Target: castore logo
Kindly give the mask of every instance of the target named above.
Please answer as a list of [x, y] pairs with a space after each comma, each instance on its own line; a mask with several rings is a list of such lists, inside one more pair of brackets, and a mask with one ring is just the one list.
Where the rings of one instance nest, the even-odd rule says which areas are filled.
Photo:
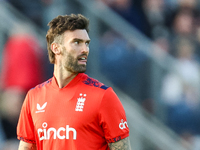
[[36, 113], [45, 112], [45, 110], [44, 110], [47, 105], [47, 102], [45, 102], [41, 107], [40, 104], [37, 103], [37, 109]]

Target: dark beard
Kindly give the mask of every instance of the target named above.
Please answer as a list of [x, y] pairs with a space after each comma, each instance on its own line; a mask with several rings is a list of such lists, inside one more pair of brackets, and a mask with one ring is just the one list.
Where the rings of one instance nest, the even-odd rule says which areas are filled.
[[73, 58], [70, 54], [69, 54], [67, 58], [68, 62], [66, 65], [66, 69], [71, 72], [76, 73], [84, 73], [86, 70], [86, 65], [82, 65], [78, 64], [78, 60]]

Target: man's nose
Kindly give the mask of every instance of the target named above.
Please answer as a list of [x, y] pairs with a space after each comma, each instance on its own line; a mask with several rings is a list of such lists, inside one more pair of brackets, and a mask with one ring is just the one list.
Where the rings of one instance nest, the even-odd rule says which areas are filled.
[[89, 51], [89, 46], [85, 44], [83, 44], [81, 51], [83, 53], [88, 53]]

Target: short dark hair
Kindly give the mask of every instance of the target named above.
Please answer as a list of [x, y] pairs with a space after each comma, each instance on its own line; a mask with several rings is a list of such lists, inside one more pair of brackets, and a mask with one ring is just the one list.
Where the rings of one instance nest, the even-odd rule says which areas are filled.
[[47, 42], [47, 46], [49, 59], [50, 63], [54, 64], [55, 62], [55, 55], [52, 51], [51, 49], [51, 45], [54, 41], [56, 37], [63, 34], [65, 31], [70, 30], [68, 31], [73, 31], [77, 29], [85, 29], [88, 33], [89, 31], [89, 19], [88, 19], [84, 16], [80, 14], [76, 15], [74, 14], [70, 14], [72, 15], [63, 15], [65, 16], [60, 15], [58, 16], [48, 23], [49, 29], [47, 32], [46, 38]]

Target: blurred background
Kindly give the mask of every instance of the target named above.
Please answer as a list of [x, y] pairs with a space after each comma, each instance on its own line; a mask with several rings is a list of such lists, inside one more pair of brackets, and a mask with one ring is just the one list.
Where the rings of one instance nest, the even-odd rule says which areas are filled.
[[200, 56], [200, 0], [83, 0], [0, 0], [0, 150], [17, 150], [19, 141], [16, 138], [16, 126], [22, 102], [27, 91], [35, 85], [53, 76], [53, 66], [48, 61], [45, 36], [48, 29], [47, 25], [55, 16], [74, 13], [76, 14], [81, 13], [90, 19], [90, 39], [91, 37], [90, 53], [87, 70], [88, 75], [99, 80], [108, 86], [112, 86], [119, 97], [125, 109], [130, 130], [130, 135], [131, 145], [133, 150], [200, 150]]

